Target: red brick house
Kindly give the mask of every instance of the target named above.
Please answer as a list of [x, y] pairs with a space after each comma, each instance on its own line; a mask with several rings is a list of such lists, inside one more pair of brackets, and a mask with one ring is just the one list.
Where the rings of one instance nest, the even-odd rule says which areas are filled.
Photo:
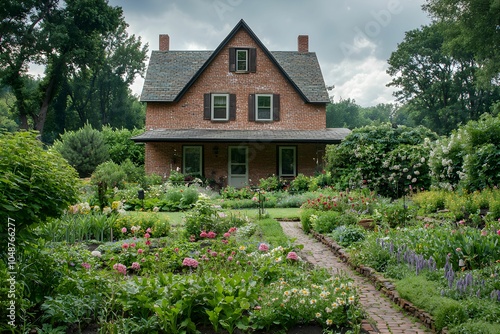
[[286, 178], [292, 178], [299, 173], [311, 175], [320, 170], [326, 145], [338, 143], [351, 131], [347, 129], [326, 129], [326, 108], [329, 98], [316, 55], [308, 50], [308, 36], [298, 36], [298, 51], [269, 51], [242, 19], [214, 51], [169, 51], [169, 35], [160, 35], [160, 50], [152, 52], [140, 101], [146, 102], [146, 132], [131, 139], [146, 146], [146, 172], [168, 176], [171, 170], [179, 168], [184, 174], [200, 175], [223, 186], [230, 185], [237, 187], [259, 183], [260, 179], [274, 174]]

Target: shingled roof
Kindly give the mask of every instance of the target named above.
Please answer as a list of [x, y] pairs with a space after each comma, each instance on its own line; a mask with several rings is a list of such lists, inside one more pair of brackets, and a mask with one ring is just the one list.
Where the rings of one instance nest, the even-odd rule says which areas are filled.
[[150, 130], [131, 139], [136, 142], [237, 142], [276, 142], [299, 143], [318, 143], [333, 144], [340, 143], [352, 131], [344, 128], [329, 128], [322, 130], [227, 130], [205, 129], [162, 129]]
[[219, 46], [213, 51], [152, 51], [140, 101], [147, 102], [177, 102], [230, 40], [240, 29], [244, 29], [254, 40], [306, 102], [311, 103], [329, 103], [329, 98], [316, 54], [311, 52], [277, 51], [272, 52], [268, 50], [243, 20], [241, 20]]

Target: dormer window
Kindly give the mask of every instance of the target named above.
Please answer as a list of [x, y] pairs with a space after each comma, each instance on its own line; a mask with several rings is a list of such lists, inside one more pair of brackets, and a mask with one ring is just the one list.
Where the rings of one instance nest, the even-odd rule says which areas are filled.
[[256, 48], [229, 48], [229, 72], [243, 73], [256, 72]]
[[236, 52], [236, 71], [239, 72], [247, 72], [248, 70], [248, 50], [241, 50], [237, 49]]

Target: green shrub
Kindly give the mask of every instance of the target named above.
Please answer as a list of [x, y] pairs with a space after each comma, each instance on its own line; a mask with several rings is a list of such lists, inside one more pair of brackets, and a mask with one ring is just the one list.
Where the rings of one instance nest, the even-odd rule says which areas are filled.
[[97, 166], [109, 159], [109, 149], [105, 142], [104, 137], [101, 132], [92, 128], [91, 124], [86, 124], [84, 127], [76, 131], [67, 131], [63, 134], [61, 136], [60, 140], [56, 140], [53, 146], [78, 172], [81, 177], [88, 177], [93, 173]]
[[424, 213], [433, 213], [439, 210], [445, 209], [445, 203], [447, 191], [441, 190], [435, 190], [429, 191], [418, 192], [412, 195], [411, 199], [414, 204], [423, 209]]
[[451, 334], [496, 334], [500, 333], [500, 324], [496, 323], [489, 323], [485, 321], [477, 320], [470, 320], [466, 322], [461, 324], [460, 324], [453, 328], [449, 329], [448, 333]]
[[95, 170], [92, 175], [91, 180], [92, 184], [97, 185], [101, 183], [105, 184], [110, 188], [115, 188], [122, 189], [125, 187], [125, 183], [127, 176], [123, 168], [119, 165], [112, 161], [108, 161], [99, 165]]
[[[149, 228], [153, 231], [150, 233], [152, 237], [157, 238], [167, 236], [170, 232], [170, 226], [168, 216], [160, 213], [144, 213], [127, 213], [119, 216], [115, 221], [113, 225], [113, 234], [115, 239], [126, 239], [130, 237], [143, 237], [147, 229]], [[126, 231], [124, 234], [121, 230], [126, 227]]]
[[315, 217], [316, 210], [312, 209], [303, 209], [301, 212], [300, 217], [302, 228], [305, 233], [309, 233], [311, 231], [312, 227], [312, 223], [311, 218], [315, 219], [316, 215]]
[[45, 151], [35, 132], [18, 132], [16, 133], [0, 133], [0, 188], [0, 235], [7, 240], [3, 233], [7, 232], [8, 223], [15, 224], [16, 234], [33, 223], [40, 223], [51, 217], [58, 217], [70, 205], [76, 202], [78, 197], [78, 176], [76, 172], [59, 153], [51, 149]]
[[284, 180], [275, 175], [272, 175], [267, 178], [263, 178], [259, 180], [259, 187], [260, 189], [268, 192], [281, 190], [285, 187], [286, 183]]
[[127, 158], [126, 160], [121, 163], [120, 162], [121, 169], [122, 168], [126, 175], [126, 181], [129, 183], [137, 183], [143, 185], [145, 182], [145, 173], [144, 166], [134, 164], [131, 160]]
[[316, 217], [312, 221], [312, 229], [318, 233], [323, 234], [332, 232], [335, 228], [339, 226], [339, 218], [341, 215], [341, 213], [337, 211], [326, 211], [322, 212], [318, 212]]
[[141, 129], [137, 129], [129, 130], [124, 128], [120, 129], [113, 129], [108, 126], [104, 126], [101, 132], [106, 143], [109, 149], [109, 155], [111, 160], [118, 164], [121, 164], [127, 160], [130, 160], [134, 165], [139, 166], [144, 165], [145, 146], [137, 144], [131, 140], [132, 137], [140, 134], [145, 130]]
[[300, 193], [305, 192], [309, 190], [310, 178], [301, 173], [300, 173], [291, 181], [290, 186], [290, 191]]
[[366, 235], [366, 231], [362, 227], [353, 225], [346, 226], [344, 225], [338, 227], [330, 234], [333, 239], [337, 241], [338, 244], [344, 247], [348, 247], [357, 242], [365, 240]]

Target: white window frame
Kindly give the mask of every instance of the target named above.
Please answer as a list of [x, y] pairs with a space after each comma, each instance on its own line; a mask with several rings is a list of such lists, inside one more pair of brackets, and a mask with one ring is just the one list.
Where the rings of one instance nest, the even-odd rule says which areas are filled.
[[[279, 151], [279, 177], [295, 177], [297, 174], [297, 150], [296, 146], [280, 146], [278, 147]], [[283, 168], [282, 164], [283, 160], [282, 154], [283, 150], [293, 150], [293, 155], [294, 159], [293, 164], [293, 173], [291, 174], [283, 174]]]
[[[248, 72], [249, 68], [249, 53], [247, 49], [236, 49], [235, 54], [235, 58], [236, 56], [235, 62], [236, 72]], [[243, 60], [239, 60], [239, 53], [244, 53], [245, 55], [245, 61], [244, 59], [245, 65], [245, 69], [239, 69], [239, 63], [242, 62], [243, 62]]]
[[[229, 94], [211, 94], [211, 120], [214, 121], [228, 121], [229, 119], [229, 105], [230, 103]], [[226, 117], [224, 118], [215, 118], [215, 104], [214, 106], [215, 97], [220, 97], [222, 96], [226, 98]]]
[[[191, 175], [202, 176], [203, 174], [203, 146], [195, 145], [185, 145], [187, 146], [183, 146], [183, 166], [182, 164], [183, 169], [182, 169], [184, 174]], [[187, 158], [186, 150], [189, 149], [194, 149], [194, 148], [198, 149], [199, 153], [199, 172], [188, 172], [186, 169], [186, 156]]]
[[[273, 121], [273, 94], [255, 94], [255, 120], [258, 121]], [[259, 118], [259, 111], [258, 113], [259, 105], [259, 97], [270, 97], [270, 117], [268, 118]]]

